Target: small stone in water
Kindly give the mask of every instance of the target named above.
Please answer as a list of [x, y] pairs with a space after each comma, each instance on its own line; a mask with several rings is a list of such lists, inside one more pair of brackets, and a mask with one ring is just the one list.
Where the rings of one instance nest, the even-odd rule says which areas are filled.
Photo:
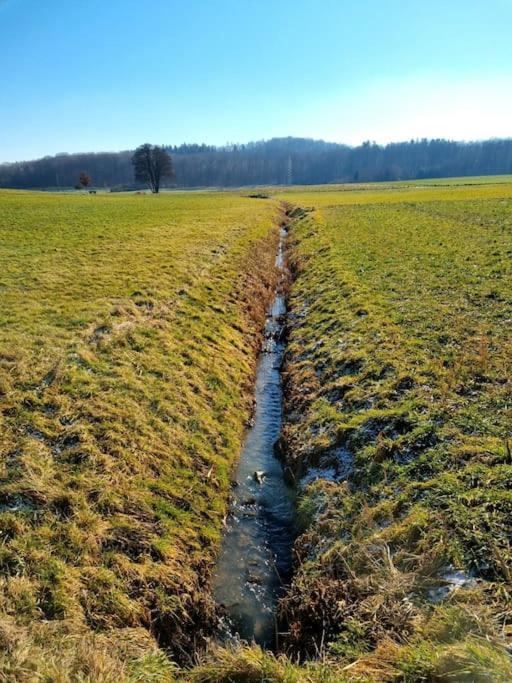
[[264, 576], [263, 578], [260, 574], [249, 573], [247, 580], [248, 584], [258, 585], [262, 585]]
[[257, 501], [255, 497], [253, 496], [243, 500], [242, 503], [243, 506], [250, 506], [255, 505]]
[[258, 483], [262, 484], [265, 477], [265, 472], [260, 470], [256, 470], [253, 475], [254, 480]]

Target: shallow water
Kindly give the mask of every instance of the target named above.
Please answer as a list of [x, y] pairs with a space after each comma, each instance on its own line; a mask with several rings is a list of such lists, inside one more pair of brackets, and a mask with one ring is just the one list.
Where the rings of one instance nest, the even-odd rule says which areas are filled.
[[217, 603], [222, 607], [226, 615], [221, 626], [223, 639], [253, 640], [262, 645], [271, 646], [276, 643], [275, 607], [291, 569], [291, 558], [294, 535], [295, 508], [294, 489], [285, 482], [281, 464], [274, 454], [274, 446], [280, 434], [282, 419], [282, 401], [281, 368], [284, 352], [283, 334], [286, 305], [282, 289], [285, 276], [283, 252], [285, 231], [282, 231], [276, 262], [283, 272], [280, 284], [266, 321], [264, 346], [258, 362], [255, 392], [256, 403], [253, 426], [248, 430], [236, 474], [229, 514], [214, 581], [214, 592]]

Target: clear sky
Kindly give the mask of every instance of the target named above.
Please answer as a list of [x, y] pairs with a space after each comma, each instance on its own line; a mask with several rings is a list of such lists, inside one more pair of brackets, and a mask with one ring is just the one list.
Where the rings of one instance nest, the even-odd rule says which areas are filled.
[[0, 161], [25, 159], [62, 152], [130, 149], [145, 141], [157, 143], [205, 142], [219, 144], [293, 135], [357, 144], [367, 139], [383, 142], [421, 137], [468, 139], [512, 136], [512, 0], [87, 0], [0, 0]]

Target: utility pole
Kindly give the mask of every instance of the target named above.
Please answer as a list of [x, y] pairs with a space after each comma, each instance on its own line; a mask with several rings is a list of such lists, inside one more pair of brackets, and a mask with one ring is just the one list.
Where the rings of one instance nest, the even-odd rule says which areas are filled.
[[292, 186], [293, 182], [293, 167], [291, 155], [289, 155], [287, 163], [287, 184]]

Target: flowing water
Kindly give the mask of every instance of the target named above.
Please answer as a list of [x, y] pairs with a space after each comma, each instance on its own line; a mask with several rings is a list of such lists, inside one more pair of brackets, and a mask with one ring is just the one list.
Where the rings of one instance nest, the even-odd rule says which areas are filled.
[[226, 528], [214, 580], [214, 591], [217, 602], [225, 613], [221, 627], [222, 637], [227, 640], [236, 638], [252, 641], [271, 648], [276, 642], [275, 607], [291, 569], [291, 559], [294, 530], [295, 511], [294, 490], [285, 482], [281, 463], [274, 455], [274, 446], [280, 434], [282, 418], [282, 398], [281, 369], [284, 353], [283, 337], [286, 312], [286, 304], [283, 290], [286, 277], [284, 258], [284, 239], [286, 232], [282, 229], [276, 264], [281, 269], [281, 276], [274, 300], [267, 316], [263, 349], [258, 362], [255, 392], [256, 405], [253, 424], [247, 433], [237, 470]]

